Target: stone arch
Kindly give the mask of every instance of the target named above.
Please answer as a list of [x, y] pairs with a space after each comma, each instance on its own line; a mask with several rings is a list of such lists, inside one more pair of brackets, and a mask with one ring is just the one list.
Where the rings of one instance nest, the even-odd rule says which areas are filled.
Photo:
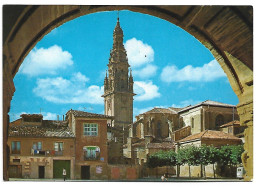
[[162, 138], [162, 123], [159, 119], [156, 123], [156, 137], [158, 138]]
[[12, 97], [15, 90], [13, 79], [25, 57], [41, 38], [55, 28], [64, 23], [83, 15], [102, 11], [121, 10], [128, 10], [151, 15], [168, 21], [180, 27], [198, 39], [203, 45], [209, 49], [221, 66], [227, 75], [232, 88], [240, 100], [237, 107], [240, 118], [240, 122], [248, 127], [245, 131], [245, 152], [243, 156], [243, 162], [247, 172], [244, 180], [251, 180], [253, 176], [253, 97], [253, 10], [252, 6], [111, 6], [103, 5], [99, 6], [93, 5], [88, 5], [84, 6], [80, 5], [27, 5], [19, 6], [5, 5], [3, 9], [3, 89], [3, 125], [4, 163], [3, 167], [4, 175], [4, 179], [8, 180], [7, 171], [6, 150], [7, 132], [9, 123], [8, 118], [8, 114]]
[[218, 114], [215, 119], [215, 128], [217, 129], [226, 122], [225, 121], [223, 114], [222, 116], [222, 114]]

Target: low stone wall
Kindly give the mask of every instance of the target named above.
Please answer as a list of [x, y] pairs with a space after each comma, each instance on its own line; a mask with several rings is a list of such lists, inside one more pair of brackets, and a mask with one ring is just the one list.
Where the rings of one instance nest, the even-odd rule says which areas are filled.
[[160, 177], [165, 174], [168, 174], [169, 177], [174, 176], [176, 176], [176, 168], [174, 167], [165, 167], [167, 166], [163, 167], [149, 168], [144, 168], [141, 172], [141, 177], [158, 177], [156, 178]]
[[[215, 164], [214, 166], [211, 164], [204, 167], [204, 166], [190, 166], [190, 167], [187, 165], [180, 166], [180, 177], [185, 177], [198, 178], [207, 176], [205, 177], [207, 178], [232, 178], [236, 177], [236, 167], [234, 166], [222, 166]], [[204, 173], [204, 169], [205, 167], [205, 176]]]
[[116, 180], [120, 181], [121, 180], [134, 180], [139, 178], [140, 176], [140, 170], [141, 170], [140, 166], [136, 165], [108, 165], [108, 179], [111, 180]]

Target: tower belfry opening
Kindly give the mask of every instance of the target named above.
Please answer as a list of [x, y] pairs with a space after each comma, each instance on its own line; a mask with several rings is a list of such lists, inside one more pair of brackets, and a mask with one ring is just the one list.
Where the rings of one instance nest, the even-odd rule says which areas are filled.
[[[104, 97], [105, 115], [114, 116], [114, 121], [113, 125], [114, 135], [115, 139], [118, 144], [119, 152], [121, 156], [119, 157], [123, 158], [123, 144], [126, 143], [126, 139], [128, 135], [126, 127], [133, 122], [133, 96], [135, 95], [133, 92], [133, 85], [134, 83], [133, 78], [128, 61], [127, 54], [123, 42], [123, 31], [120, 25], [119, 16], [118, 12], [117, 22], [115, 28], [113, 32], [113, 45], [110, 51], [109, 63], [107, 64], [108, 68], [104, 81], [104, 94], [101, 96]], [[117, 147], [113, 147], [114, 150]]]

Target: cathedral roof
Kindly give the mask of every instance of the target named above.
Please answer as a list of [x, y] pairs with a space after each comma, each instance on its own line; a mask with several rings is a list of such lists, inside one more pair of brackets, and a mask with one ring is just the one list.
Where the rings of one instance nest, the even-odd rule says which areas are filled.
[[236, 106], [234, 105], [222, 103], [215, 101], [208, 100], [204, 101], [195, 105], [190, 105], [180, 110], [179, 112], [183, 112], [197, 107], [202, 106], [214, 106], [219, 107], [234, 108], [232, 107], [236, 108]]
[[221, 131], [207, 130], [204, 131], [196, 134], [194, 134], [189, 136], [178, 141], [178, 142], [182, 142], [193, 141], [206, 139], [221, 140], [237, 140], [237, 141], [241, 140], [241, 139], [231, 134], [226, 133]]
[[67, 114], [70, 113], [72, 113], [75, 117], [79, 117], [94, 118], [100, 118], [110, 119], [114, 118], [111, 116], [100, 114], [93, 113], [82, 111], [76, 110], [72, 110], [72, 109], [68, 111]]
[[171, 114], [177, 114], [177, 112], [172, 109], [168, 108], [158, 108], [157, 107], [153, 108], [153, 109], [143, 113], [144, 114], [156, 113]]

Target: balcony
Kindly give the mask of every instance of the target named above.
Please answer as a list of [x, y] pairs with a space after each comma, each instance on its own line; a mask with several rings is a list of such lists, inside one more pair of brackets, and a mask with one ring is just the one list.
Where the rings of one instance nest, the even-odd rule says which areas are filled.
[[46, 151], [42, 150], [39, 150], [35, 149], [37, 150], [32, 149], [32, 153], [31, 154], [35, 156], [46, 156]]
[[63, 150], [61, 151], [47, 150], [33, 150], [32, 148], [32, 152], [31, 154], [35, 156], [63, 156]]

